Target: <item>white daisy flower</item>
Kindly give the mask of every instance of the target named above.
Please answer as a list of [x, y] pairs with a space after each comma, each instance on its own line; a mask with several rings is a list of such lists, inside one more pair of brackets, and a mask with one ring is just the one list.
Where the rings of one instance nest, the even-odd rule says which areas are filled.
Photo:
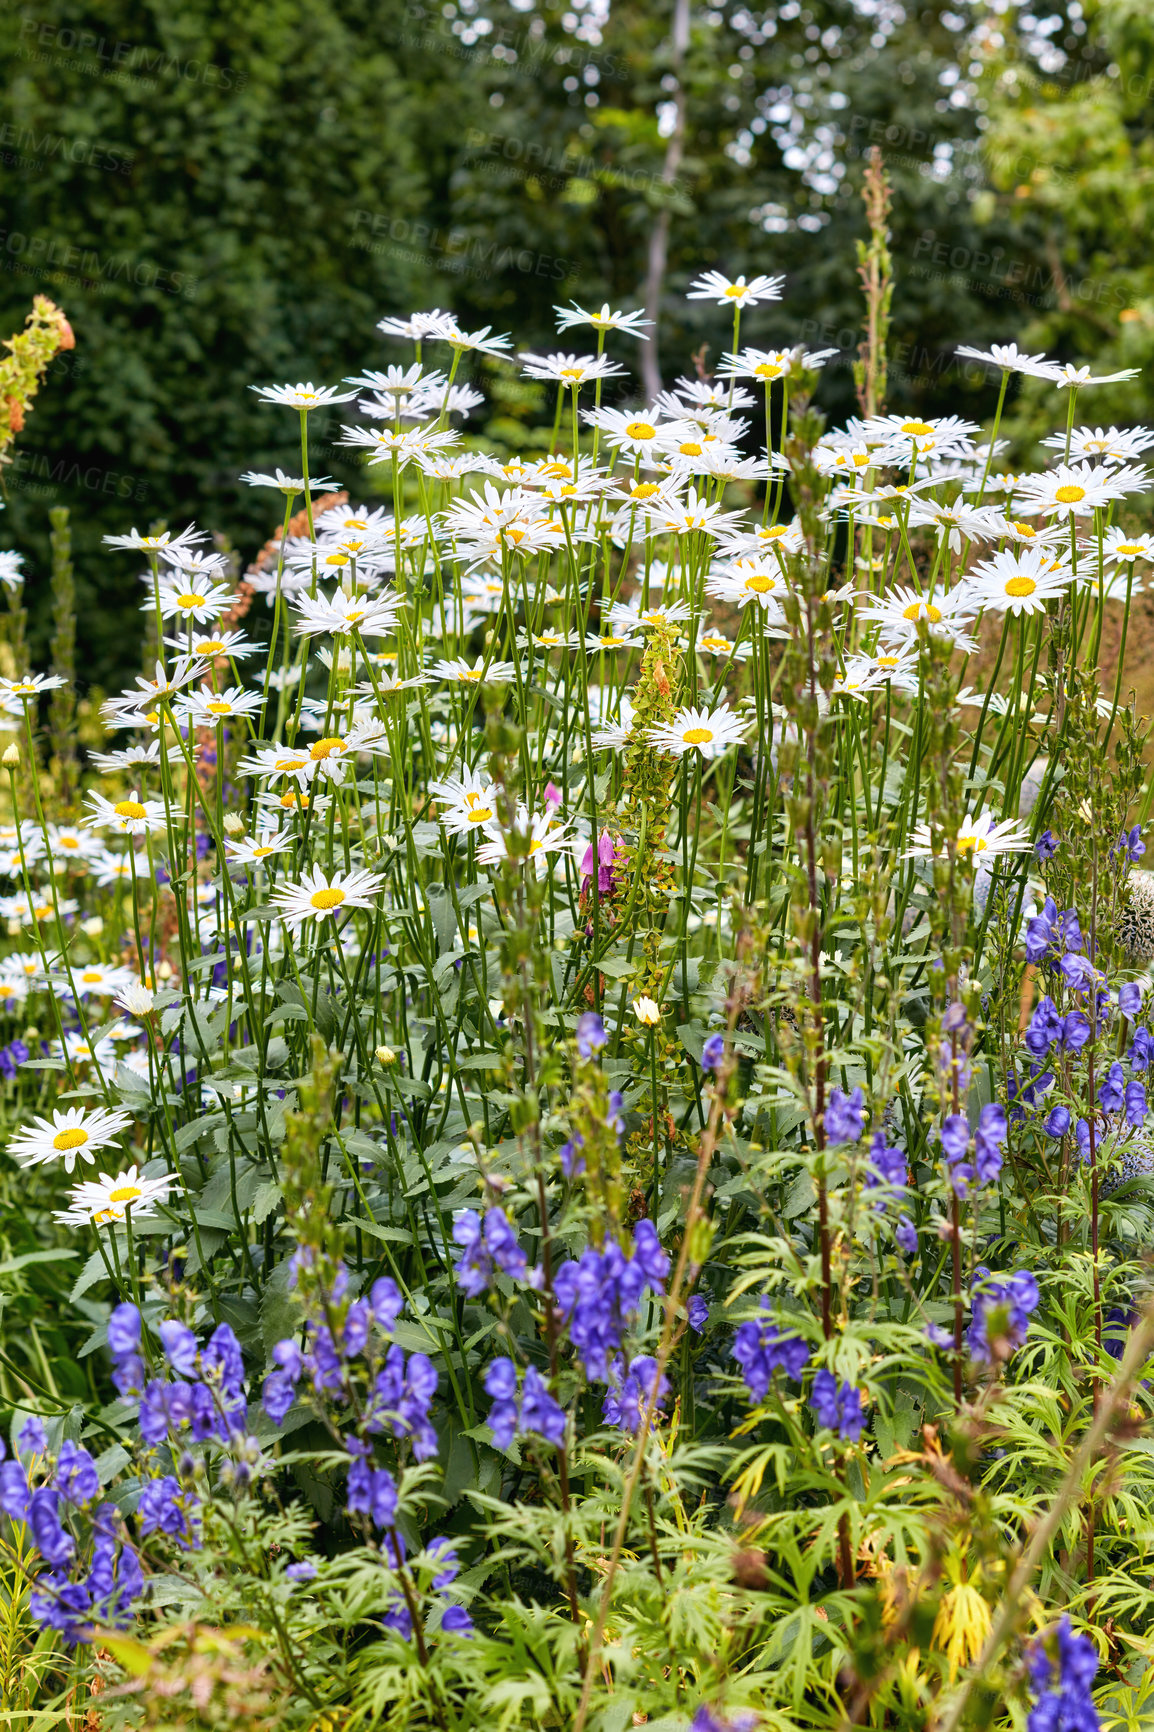
[[[281, 492], [291, 498], [304, 491], [306, 484], [303, 477], [299, 478], [287, 475], [278, 466], [273, 474], [262, 472], [247, 472], [240, 475], [238, 479], [250, 486], [266, 486]], [[322, 490], [336, 485], [328, 478], [318, 478], [310, 477], [308, 483], [310, 491]]]
[[94, 1180], [81, 1182], [71, 1190], [68, 1209], [54, 1212], [54, 1220], [63, 1225], [108, 1225], [125, 1220], [129, 1210], [133, 1220], [154, 1215], [158, 1206], [168, 1201], [172, 1181], [166, 1176], [145, 1179], [134, 1164], [117, 1175], [103, 1175]]
[[185, 695], [173, 707], [179, 718], [195, 726], [209, 726], [222, 723], [231, 718], [251, 715], [261, 708], [263, 702], [262, 693], [234, 686], [218, 691], [204, 685], [196, 691]]
[[748, 347], [737, 353], [723, 353], [718, 370], [719, 376], [730, 378], [748, 378], [756, 380], [765, 385], [772, 384], [775, 380], [788, 376], [796, 359], [795, 352], [790, 350], [764, 350]]
[[506, 334], [490, 336], [491, 326], [485, 326], [472, 333], [464, 332], [451, 317], [443, 328], [428, 333], [430, 340], [443, 341], [459, 352], [472, 352], [486, 354], [498, 359], [511, 359], [509, 352], [512, 348], [511, 338]]
[[319, 593], [315, 598], [301, 595], [294, 604], [298, 617], [294, 622], [294, 630], [302, 635], [311, 636], [327, 633], [338, 635], [364, 634], [378, 636], [388, 633], [395, 627], [401, 603], [399, 597], [392, 593], [370, 597], [362, 594], [350, 595], [339, 589], [331, 598]]
[[226, 844], [226, 853], [229, 859], [238, 863], [257, 866], [270, 857], [288, 850], [292, 845], [292, 838], [285, 833], [263, 828], [254, 836], [231, 841]]
[[265, 402], [289, 407], [306, 413], [334, 404], [350, 401], [357, 394], [353, 392], [342, 393], [335, 387], [319, 387], [309, 382], [263, 387], [249, 386]]
[[[92, 995], [101, 996], [111, 996], [121, 991], [133, 979], [130, 971], [122, 966], [94, 963], [89, 963], [72, 969], [72, 977], [78, 996], [85, 998]], [[72, 996], [69, 981], [65, 978], [55, 983], [60, 996]]]
[[486, 841], [477, 851], [477, 862], [488, 865], [512, 864], [521, 865], [532, 862], [538, 875], [543, 874], [547, 867], [549, 855], [565, 848], [573, 841], [570, 825], [558, 823], [551, 808], [542, 813], [534, 813], [525, 805], [518, 803], [511, 828], [507, 830], [501, 828], [496, 817], [485, 829]]
[[94, 829], [111, 828], [122, 834], [139, 835], [162, 833], [166, 828], [164, 803], [159, 800], [139, 799], [137, 790], [133, 789], [128, 797], [115, 802], [110, 801], [94, 790], [86, 794], [86, 801], [93, 813], [84, 820], [85, 824]]
[[756, 275], [747, 281], [744, 274], [732, 280], [719, 271], [712, 270], [697, 278], [686, 293], [689, 300], [711, 300], [721, 307], [752, 307], [762, 302], [780, 300], [784, 276]]
[[91, 1165], [97, 1150], [114, 1142], [132, 1123], [131, 1116], [126, 1112], [71, 1107], [65, 1110], [53, 1109], [51, 1120], [37, 1116], [30, 1124], [14, 1134], [8, 1142], [8, 1151], [24, 1168], [61, 1159], [70, 1174], [78, 1157]]
[[568, 308], [554, 306], [559, 333], [587, 324], [598, 331], [618, 330], [643, 340], [649, 340], [642, 327], [654, 323], [644, 316], [643, 310], [624, 312], [611, 310], [609, 302], [605, 302], [598, 313], [587, 312], [574, 301]]
[[428, 786], [431, 797], [444, 808], [440, 814], [440, 821], [451, 834], [463, 835], [473, 833], [496, 820], [497, 814], [497, 789], [482, 777], [471, 776], [432, 782]]
[[[1032, 846], [1028, 827], [1015, 821], [996, 821], [988, 809], [975, 816], [967, 813], [958, 831], [955, 848], [959, 855], [990, 855], [1025, 852]], [[914, 828], [907, 856], [929, 856], [944, 857], [946, 850], [944, 839], [940, 839], [939, 845], [935, 850], [929, 824], [920, 824]]]
[[1080, 388], [1091, 385], [1126, 381], [1137, 376], [1140, 368], [1128, 368], [1104, 375], [1092, 376], [1089, 366], [1075, 367], [1073, 363], [1067, 362], [1062, 364], [1048, 363], [1037, 367], [1038, 375], [1051, 380], [1060, 388]]
[[174, 648], [187, 649], [196, 656], [208, 659], [226, 658], [232, 660], [243, 660], [262, 647], [246, 637], [241, 631], [229, 630], [221, 633], [199, 636], [195, 634], [189, 639], [166, 638], [164, 642]]
[[1017, 372], [1031, 376], [1048, 377], [1052, 365], [1042, 352], [1032, 355], [1019, 350], [1016, 343], [1002, 344], [993, 343], [988, 351], [967, 345], [959, 346], [954, 352], [960, 357], [985, 363], [997, 369]]
[[703, 758], [711, 760], [719, 756], [731, 745], [742, 742], [747, 729], [747, 723], [732, 713], [724, 702], [718, 708], [686, 707], [679, 710], [671, 723], [648, 729], [647, 738], [661, 750], [678, 756], [695, 749]]
[[196, 529], [195, 524], [191, 524], [182, 531], [175, 534], [167, 530], [155, 535], [142, 535], [134, 528], [126, 535], [103, 536], [103, 542], [112, 548], [150, 553], [159, 553], [166, 550], [178, 550], [189, 549], [205, 539], [205, 533]]
[[1103, 547], [1103, 558], [1108, 561], [1125, 562], [1137, 559], [1154, 562], [1154, 535], [1147, 533], [1128, 534], [1114, 526], [1106, 532]]
[[788, 592], [788, 586], [777, 559], [771, 554], [767, 557], [744, 556], [708, 577], [705, 588], [707, 596], [743, 607], [753, 601], [763, 609], [779, 611], [781, 602]]
[[974, 608], [989, 608], [1018, 615], [1045, 612], [1047, 600], [1058, 599], [1071, 580], [1073, 574], [1068, 567], [1053, 558], [1048, 550], [1036, 548], [1004, 549], [976, 566], [967, 576], [964, 587]]
[[[1084, 426], [1072, 430], [1069, 439], [1070, 457], [1089, 461], [1096, 459], [1111, 462], [1126, 462], [1141, 456], [1142, 452], [1154, 445], [1154, 430], [1142, 427], [1134, 427], [1121, 430], [1113, 426], [1106, 430], [1099, 427]], [[1040, 441], [1044, 447], [1065, 452], [1067, 443], [1066, 433], [1058, 431]]]
[[337, 871], [328, 877], [319, 866], [314, 866], [299, 883], [281, 886], [273, 893], [272, 900], [289, 930], [298, 930], [309, 921], [336, 918], [345, 912], [356, 909], [370, 909], [383, 884], [382, 875], [365, 870]]
[[936, 587], [923, 597], [907, 586], [898, 585], [876, 601], [858, 610], [860, 619], [880, 624], [883, 637], [906, 641], [917, 638], [919, 624], [925, 623], [934, 635], [958, 640], [959, 630], [973, 618], [970, 612], [964, 610], [967, 599], [960, 590], [946, 592]]
[[1141, 466], [1126, 466], [1115, 469], [1086, 463], [1072, 464], [1062, 463], [1048, 473], [1022, 476], [1019, 490], [1031, 509], [1048, 513], [1084, 515], [1123, 497], [1129, 492], [1147, 491], [1150, 477]]
[[512, 663], [493, 661], [486, 668], [484, 656], [478, 656], [471, 666], [465, 658], [442, 659], [433, 663], [432, 672], [442, 680], [468, 685], [508, 683], [515, 678], [515, 669]]
[[624, 374], [624, 368], [603, 354], [599, 356], [583, 356], [556, 352], [546, 356], [538, 356], [530, 353], [522, 354], [517, 357], [522, 364], [522, 372], [526, 377], [554, 382], [562, 386], [576, 390], [587, 382]]
[[456, 323], [452, 314], [438, 309], [413, 312], [408, 319], [397, 317], [387, 317], [379, 321], [376, 328], [386, 335], [418, 342], [442, 335]]

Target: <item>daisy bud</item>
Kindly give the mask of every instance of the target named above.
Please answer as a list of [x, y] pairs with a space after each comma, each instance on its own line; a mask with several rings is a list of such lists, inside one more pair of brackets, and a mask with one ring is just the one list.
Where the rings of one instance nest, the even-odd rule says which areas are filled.
[[82, 923], [81, 929], [86, 936], [93, 939], [99, 938], [103, 934], [104, 924], [103, 917], [95, 916]]
[[20, 751], [18, 745], [13, 741], [5, 750], [3, 754], [3, 763], [7, 766], [17, 766], [20, 762]]
[[661, 1022], [661, 1011], [659, 1006], [652, 998], [643, 995], [637, 999], [633, 1001], [633, 1011], [643, 1026], [654, 1027]]
[[243, 819], [239, 815], [230, 813], [225, 816], [223, 822], [224, 831], [230, 836], [237, 837], [243, 834], [245, 827]]
[[376, 1047], [374, 1056], [382, 1066], [389, 1067], [396, 1063], [396, 1052], [386, 1044]]

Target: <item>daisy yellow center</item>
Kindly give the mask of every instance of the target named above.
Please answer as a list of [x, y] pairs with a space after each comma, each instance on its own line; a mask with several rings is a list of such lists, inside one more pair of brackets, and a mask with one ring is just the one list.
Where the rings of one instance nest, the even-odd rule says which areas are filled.
[[1013, 526], [1016, 531], [1020, 536], [1031, 539], [1034, 538], [1037, 532], [1033, 527], [1023, 522], [1015, 522]]
[[210, 639], [199, 642], [194, 646], [198, 654], [205, 655], [222, 653], [226, 647], [223, 640], [218, 639], [214, 640]]
[[4, 1000], [9, 998], [15, 996], [15, 990], [10, 984], [0, 984], [0, 1000]]
[[922, 421], [909, 421], [901, 425], [901, 432], [907, 436], [916, 437], [923, 437], [932, 434], [933, 430], [932, 426]]
[[345, 899], [345, 893], [343, 889], [336, 887], [330, 887], [315, 891], [310, 898], [310, 903], [312, 907], [320, 911], [327, 911], [339, 906]]
[[580, 367], [566, 367], [559, 370], [560, 377], [577, 380], [581, 380], [584, 376], [584, 369]]
[[699, 745], [711, 742], [713, 738], [713, 732], [709, 727], [698, 726], [687, 729], [682, 736], [684, 743], [692, 745]]
[[775, 587], [774, 580], [765, 574], [755, 574], [746, 578], [745, 589], [761, 594], [767, 593]]
[[572, 472], [569, 466], [561, 462], [553, 462], [545, 465], [542, 472], [546, 478], [565, 481], [571, 479]]
[[900, 658], [896, 656], [878, 656], [876, 659], [876, 665], [880, 668], [894, 668], [900, 665]]
[[90, 984], [102, 982], [103, 977], [99, 970], [87, 970], [81, 976], [82, 982]]
[[702, 638], [701, 643], [702, 647], [709, 650], [726, 651], [730, 648], [729, 640], [718, 636], [707, 636]]
[[541, 850], [544, 845], [542, 841], [535, 839], [531, 841], [529, 851], [530, 856]]
[[144, 818], [146, 814], [144, 806], [138, 802], [130, 800], [124, 800], [116, 804], [113, 808], [115, 814], [122, 818], [135, 820]]
[[956, 847], [958, 852], [971, 852], [979, 853], [987, 850], [988, 844], [986, 838], [974, 836], [958, 836]]
[[342, 552], [337, 551], [327, 555], [324, 562], [327, 565], [335, 567], [341, 567], [349, 563], [349, 556]]
[[53, 1147], [60, 1152], [66, 1152], [83, 1146], [88, 1143], [89, 1139], [88, 1133], [81, 1127], [73, 1127], [58, 1132], [53, 1139]]
[[629, 422], [624, 430], [629, 438], [639, 440], [650, 439], [656, 436], [656, 428], [651, 424], [640, 420]]
[[194, 592], [188, 592], [177, 597], [177, 605], [183, 608], [190, 609], [202, 606], [205, 602], [204, 595]]
[[315, 761], [322, 761], [333, 755], [341, 753], [344, 749], [344, 743], [339, 737], [326, 737], [317, 741], [310, 749], [310, 758]]
[[1145, 551], [1144, 547], [1140, 544], [1132, 543], [1122, 543], [1117, 545], [1115, 552], [1122, 555], [1132, 557], [1142, 555]]
[[150, 725], [154, 725], [158, 724], [160, 717], [158, 711], [153, 711], [146, 712], [145, 719]]
[[770, 541], [781, 539], [787, 532], [786, 526], [775, 526], [761, 532], [762, 539]]
[[526, 532], [525, 530], [515, 526], [510, 526], [506, 528], [505, 533], [507, 538], [517, 544], [525, 538]]
[[493, 817], [492, 808], [477, 806], [471, 809], [467, 815], [467, 821], [471, 824], [483, 824]]
[[688, 441], [679, 446], [680, 454], [696, 456], [702, 454], [702, 446], [696, 442]]
[[1037, 588], [1036, 581], [1022, 572], [1009, 579], [1005, 586], [1005, 593], [1010, 596], [1024, 598], [1033, 594]]
[[855, 467], [863, 467], [868, 465], [871, 460], [868, 454], [854, 454], [852, 460]]
[[631, 493], [632, 498], [647, 499], [652, 497], [660, 491], [657, 483], [639, 483], [632, 486]]
[[299, 758], [283, 758], [276, 760], [274, 770], [278, 772], [291, 772], [302, 768], [306, 760]]
[[783, 370], [779, 365], [768, 363], [760, 363], [754, 369], [756, 376], [768, 379], [773, 379], [780, 376]]
[[936, 624], [941, 622], [942, 614], [940, 610], [931, 604], [916, 601], [903, 610], [902, 617], [914, 623], [924, 616], [929, 623]]
[[746, 291], [744, 284], [733, 284], [727, 286], [724, 291], [725, 298], [738, 299], [743, 297]]
[[92, 1217], [93, 1224], [100, 1225], [107, 1224], [116, 1218], [115, 1211], [110, 1208], [95, 1211]]
[[1064, 504], [1073, 504], [1081, 502], [1085, 497], [1085, 489], [1075, 484], [1068, 484], [1058, 488], [1055, 495], [1057, 502]]
[[464, 681], [479, 683], [482, 678], [482, 670], [466, 669], [459, 670], [458, 678]]
[[345, 615], [346, 621], [351, 624], [355, 624], [363, 618], [366, 610], [363, 608], [356, 608], [354, 609], [345, 609]]
[[308, 799], [294, 790], [281, 796], [279, 803], [283, 809], [306, 809], [309, 803]]
[[315, 393], [303, 392], [297, 392], [297, 399], [299, 403], [311, 403], [317, 400]]
[[275, 848], [269, 845], [255, 847], [252, 851], [253, 858], [262, 858], [275, 852]]
[[60, 837], [57, 844], [62, 848], [75, 850], [80, 846], [78, 838], [73, 837]]
[[224, 715], [232, 712], [232, 705], [226, 701], [218, 701], [209, 702], [206, 707], [210, 714]]
[[110, 1204], [129, 1204], [139, 1199], [143, 1193], [140, 1187], [132, 1185], [118, 1186], [108, 1193], [108, 1200]]
[[13, 685], [12, 692], [20, 694], [30, 694], [35, 693], [37, 689], [34, 682], [22, 682]]

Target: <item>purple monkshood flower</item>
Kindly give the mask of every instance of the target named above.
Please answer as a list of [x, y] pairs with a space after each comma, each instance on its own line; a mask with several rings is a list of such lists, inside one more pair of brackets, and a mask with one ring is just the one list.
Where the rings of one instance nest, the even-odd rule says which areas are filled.
[[78, 1507], [94, 1501], [100, 1494], [100, 1482], [95, 1462], [89, 1452], [82, 1446], [67, 1440], [60, 1447], [53, 1476], [53, 1483], [64, 1499]]
[[1120, 1062], [1114, 1061], [1109, 1068], [1098, 1089], [1097, 1097], [1100, 1105], [1105, 1113], [1115, 1113], [1121, 1110], [1125, 1096], [1125, 1082], [1123, 1070]]
[[732, 1714], [713, 1709], [703, 1703], [698, 1708], [691, 1723], [690, 1732], [752, 1732], [758, 1723], [758, 1715], [740, 1709]]
[[107, 1336], [110, 1352], [116, 1357], [123, 1357], [138, 1351], [141, 1339], [141, 1316], [137, 1307], [130, 1303], [122, 1303], [114, 1308], [109, 1317], [107, 1329]]
[[[884, 1131], [880, 1129], [874, 1133], [869, 1146], [865, 1183], [867, 1190], [887, 1186], [897, 1192], [905, 1190], [908, 1174], [905, 1150], [887, 1144]], [[883, 1210], [886, 1204], [879, 1200], [874, 1202], [874, 1209]]]
[[661, 1292], [670, 1264], [651, 1221], [642, 1218], [634, 1228], [632, 1253], [629, 1257], [615, 1239], [608, 1238], [600, 1251], [590, 1245], [578, 1260], [568, 1259], [558, 1270], [553, 1284], [558, 1307], [589, 1379], [607, 1382], [609, 1359], [620, 1350], [625, 1333], [646, 1292]]
[[1131, 1070], [1137, 1072], [1145, 1071], [1149, 1067], [1152, 1055], [1154, 1055], [1154, 1039], [1147, 1028], [1140, 1026], [1135, 1029], [1131, 1046], [1127, 1056]]
[[819, 1424], [837, 1432], [844, 1441], [857, 1441], [863, 1429], [865, 1416], [860, 1392], [854, 1385], [839, 1382], [828, 1369], [823, 1368], [816, 1373], [809, 1403], [817, 1415]]
[[608, 1037], [601, 1017], [594, 1012], [586, 1012], [578, 1020], [576, 1031], [576, 1038], [579, 1055], [585, 1060], [591, 1060], [607, 1043]]
[[1059, 1105], [1053, 1108], [1043, 1122], [1043, 1128], [1046, 1134], [1055, 1139], [1060, 1138], [1068, 1132], [1071, 1121], [1071, 1113], [1065, 1106]]
[[1021, 1271], [1005, 1278], [994, 1278], [987, 1267], [980, 1266], [975, 1272], [972, 1293], [972, 1315], [967, 1341], [971, 1356], [983, 1363], [992, 1364], [1023, 1345], [1027, 1337], [1029, 1317], [1039, 1304], [1039, 1290], [1033, 1274]]
[[1144, 1085], [1136, 1081], [1131, 1081], [1125, 1086], [1124, 1097], [1125, 1114], [1128, 1124], [1133, 1128], [1138, 1129], [1144, 1124], [1148, 1109]]
[[407, 1357], [400, 1345], [394, 1343], [388, 1350], [384, 1367], [375, 1380], [372, 1399], [366, 1417], [366, 1425], [369, 1430], [389, 1429], [395, 1438], [411, 1438], [415, 1460], [422, 1462], [437, 1454], [437, 1434], [429, 1419], [429, 1411], [438, 1386], [438, 1377], [431, 1361], [425, 1354], [416, 1351]]
[[1043, 863], [1051, 859], [1057, 853], [1058, 845], [1051, 830], [1046, 828], [1033, 846], [1038, 862]]
[[970, 1134], [968, 1121], [964, 1114], [952, 1114], [946, 1118], [940, 1130], [940, 1138], [946, 1157], [952, 1189], [960, 1197], [965, 1197], [975, 1176], [974, 1165], [966, 1159], [970, 1144]]
[[909, 1218], [903, 1215], [899, 1220], [894, 1230], [895, 1239], [900, 1249], [907, 1255], [911, 1256], [916, 1254], [919, 1248], [919, 1242], [917, 1230]]
[[487, 1419], [497, 1447], [507, 1451], [516, 1436], [535, 1435], [556, 1446], [564, 1442], [567, 1421], [564, 1411], [550, 1394], [539, 1372], [532, 1365], [526, 1369], [523, 1386], [519, 1391], [516, 1368], [509, 1358], [501, 1358], [491, 1363], [484, 1374], [484, 1388], [495, 1401]]
[[724, 1057], [725, 1046], [724, 1037], [716, 1032], [705, 1041], [702, 1053], [702, 1068], [707, 1071], [716, 1072], [720, 1066]]
[[709, 1319], [709, 1302], [703, 1295], [697, 1294], [690, 1299], [687, 1309], [687, 1320], [690, 1328], [697, 1333], [702, 1333]]
[[1143, 856], [1146, 850], [1141, 838], [1141, 829], [1136, 825], [1128, 831], [1123, 831], [1119, 836], [1117, 842], [1110, 848], [1110, 857], [1113, 858], [1117, 855], [1125, 855], [1131, 862], [1135, 862]]
[[27, 1520], [36, 1548], [49, 1565], [58, 1567], [69, 1562], [75, 1553], [75, 1541], [60, 1521], [58, 1493], [48, 1488], [42, 1487], [32, 1492], [29, 1500]]
[[584, 1139], [580, 1132], [574, 1131], [571, 1137], [560, 1146], [559, 1153], [564, 1176], [569, 1180], [579, 1176], [585, 1171], [585, 1158], [580, 1152], [584, 1145]]
[[186, 1547], [196, 1543], [196, 1516], [199, 1509], [199, 1500], [191, 1493], [184, 1493], [178, 1480], [171, 1475], [147, 1481], [142, 1490], [137, 1506], [137, 1515], [143, 1536], [159, 1531]]
[[794, 1383], [800, 1381], [810, 1353], [809, 1345], [802, 1337], [782, 1330], [772, 1319], [770, 1297], [766, 1295], [760, 1300], [763, 1316], [741, 1323], [736, 1330], [731, 1352], [741, 1368], [751, 1400], [759, 1402], [765, 1399], [774, 1372], [781, 1368]]
[[1143, 1000], [1143, 994], [1141, 986], [1136, 982], [1127, 982], [1118, 988], [1117, 997], [1119, 1009], [1130, 1021], [1135, 1022], [1140, 1014]]
[[1007, 1135], [1007, 1121], [1005, 1112], [1001, 1105], [995, 1102], [982, 1107], [975, 1135], [975, 1177], [978, 1184], [993, 1183], [1001, 1170], [1003, 1158], [1001, 1150]]
[[824, 1126], [827, 1142], [831, 1145], [858, 1141], [862, 1135], [864, 1128], [864, 1099], [862, 1087], [858, 1086], [849, 1097], [837, 1088], [833, 1088], [824, 1115]]
[[652, 1401], [655, 1414], [667, 1399], [670, 1387], [668, 1378], [662, 1375], [654, 1398], [654, 1387], [657, 1376], [657, 1361], [653, 1356], [643, 1355], [633, 1359], [627, 1370], [620, 1356], [612, 1363], [610, 1388], [603, 1401], [602, 1414], [607, 1422], [631, 1434], [636, 1434]]
[[306, 1559], [289, 1565], [285, 1571], [286, 1578], [294, 1582], [306, 1582], [315, 1579], [317, 1572], [317, 1566], [315, 1562]]
[[398, 1506], [398, 1498], [395, 1482], [387, 1469], [370, 1467], [364, 1457], [356, 1457], [348, 1472], [346, 1509], [349, 1513], [366, 1515], [379, 1529], [388, 1529], [394, 1525]]
[[29, 1455], [43, 1455], [47, 1453], [48, 1445], [43, 1425], [38, 1417], [32, 1416], [24, 1424], [17, 1436], [17, 1444], [21, 1453]]
[[1083, 938], [1076, 911], [1072, 908], [1059, 913], [1052, 897], [1047, 897], [1041, 914], [1033, 917], [1027, 923], [1025, 947], [1027, 961], [1036, 964], [1046, 961], [1054, 967], [1062, 954], [1082, 951]]
[[1073, 1632], [1068, 1615], [1064, 1615], [1058, 1625], [1032, 1645], [1028, 1657], [1030, 1676], [1037, 1698], [1027, 1720], [1028, 1732], [1098, 1732], [1099, 1720], [1090, 1692], [1099, 1665], [1096, 1647], [1088, 1637]]
[[483, 1221], [475, 1210], [465, 1210], [455, 1219], [452, 1236], [463, 1252], [455, 1267], [457, 1282], [468, 1297], [476, 1297], [494, 1285], [498, 1271], [534, 1287], [540, 1286], [541, 1277], [538, 1271], [530, 1272], [514, 1228], [502, 1208], [494, 1207], [488, 1210]]

